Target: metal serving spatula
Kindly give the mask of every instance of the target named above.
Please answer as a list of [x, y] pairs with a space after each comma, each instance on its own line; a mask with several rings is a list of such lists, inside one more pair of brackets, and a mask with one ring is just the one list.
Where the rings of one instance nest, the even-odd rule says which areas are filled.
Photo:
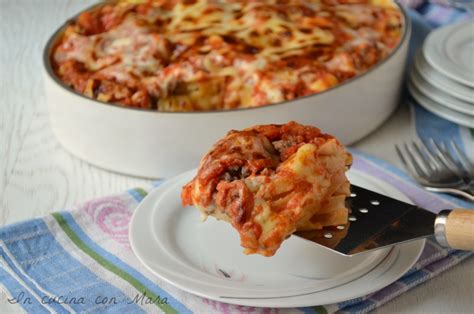
[[474, 250], [474, 210], [463, 209], [443, 210], [438, 215], [410, 204], [405, 203], [351, 184], [351, 197], [347, 199], [347, 204], [351, 211], [348, 224], [316, 231], [307, 231], [297, 232], [295, 235], [308, 239], [344, 255], [352, 255], [430, 236], [434, 235], [440, 245], [463, 250]]

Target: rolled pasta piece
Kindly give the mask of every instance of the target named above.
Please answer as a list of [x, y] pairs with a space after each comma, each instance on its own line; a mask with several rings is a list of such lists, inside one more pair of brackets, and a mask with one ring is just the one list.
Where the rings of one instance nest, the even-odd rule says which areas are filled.
[[285, 239], [297, 230], [312, 230], [347, 223], [348, 213], [344, 200], [349, 193], [349, 183], [345, 175], [352, 162], [352, 156], [338, 140], [331, 135], [325, 134], [315, 127], [301, 125], [295, 122], [290, 122], [284, 125], [259, 125], [239, 131], [230, 131], [223, 139], [219, 140], [202, 159], [196, 176], [183, 187], [181, 198], [184, 206], [193, 205], [197, 207], [205, 218], [209, 215], [228, 222], [239, 232], [242, 246], [246, 254], [256, 253], [266, 256], [273, 256]]

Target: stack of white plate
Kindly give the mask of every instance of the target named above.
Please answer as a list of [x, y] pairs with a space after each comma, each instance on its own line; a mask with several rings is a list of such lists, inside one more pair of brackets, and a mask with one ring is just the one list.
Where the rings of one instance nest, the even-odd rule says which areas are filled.
[[474, 128], [474, 21], [470, 21], [452, 25], [438, 29], [430, 33], [421, 49], [417, 53], [410, 75], [408, 87], [413, 98], [422, 106], [428, 110], [450, 121], [469, 127]]

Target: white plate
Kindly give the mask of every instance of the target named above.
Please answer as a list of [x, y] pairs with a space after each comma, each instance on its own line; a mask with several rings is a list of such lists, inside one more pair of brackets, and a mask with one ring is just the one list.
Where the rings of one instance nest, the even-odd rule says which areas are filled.
[[434, 113], [439, 116], [456, 123], [470, 128], [474, 128], [474, 116], [467, 115], [450, 109], [436, 102], [428, 97], [419, 90], [410, 80], [408, 83], [408, 88], [410, 93], [417, 102], [426, 109]]
[[423, 48], [423, 52], [424, 56], [430, 65], [437, 70], [452, 79], [474, 88], [474, 21], [468, 21], [441, 28], [430, 33], [425, 42]]
[[428, 97], [440, 104], [455, 111], [457, 111], [474, 117], [474, 104], [467, 103], [463, 101], [446, 94], [440, 91], [427, 82], [420, 76], [416, 70], [415, 70], [410, 73], [410, 78], [415, 87]]
[[429, 65], [424, 58], [423, 53], [419, 50], [415, 57], [414, 65], [416, 70], [420, 75], [423, 79], [435, 87], [450, 95], [467, 102], [474, 103], [474, 88], [469, 87], [452, 80], [440, 73]]
[[[424, 240], [415, 241], [388, 249], [350, 257], [344, 257], [297, 237], [290, 237], [282, 246], [275, 256], [268, 258], [256, 255], [248, 256], [243, 255], [237, 233], [228, 223], [218, 222], [211, 218], [204, 223], [200, 222], [198, 210], [194, 208], [182, 208], [179, 197], [182, 185], [191, 179], [196, 171], [191, 171], [169, 180], [147, 196], [136, 210], [131, 222], [129, 236], [133, 251], [144, 266], [159, 277], [183, 290], [206, 298], [229, 303], [251, 306], [280, 307], [295, 307], [328, 304], [356, 298], [383, 288], [396, 280], [412, 267], [418, 258], [424, 246]], [[351, 182], [409, 202], [402, 193], [389, 185], [365, 174], [351, 170], [349, 176]], [[339, 268], [340, 274], [328, 277], [324, 275], [324, 271], [330, 271]], [[314, 269], [307, 269], [308, 265], [312, 265]], [[321, 255], [314, 257], [314, 252]], [[314, 274], [307, 276], [307, 272]]]

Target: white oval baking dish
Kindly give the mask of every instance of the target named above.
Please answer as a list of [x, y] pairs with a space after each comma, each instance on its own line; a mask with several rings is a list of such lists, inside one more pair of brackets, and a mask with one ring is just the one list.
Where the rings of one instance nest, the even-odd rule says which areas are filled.
[[64, 29], [65, 24], [59, 28], [46, 44], [43, 55], [45, 85], [52, 129], [60, 143], [74, 155], [99, 167], [130, 175], [153, 178], [165, 178], [198, 166], [200, 158], [216, 140], [222, 137], [231, 129], [242, 129], [256, 124], [285, 123], [291, 120], [304, 124], [317, 126], [325, 132], [335, 135], [345, 144], [350, 144], [362, 138], [380, 126], [391, 114], [398, 104], [411, 29], [411, 25], [404, 9], [399, 5], [404, 17], [404, 29], [400, 43], [387, 58], [365, 73], [324, 92], [281, 103], [255, 108], [224, 111], [194, 112], [182, 112], [174, 113], [122, 107], [118, 105], [102, 103], [79, 94], [63, 84], [53, 73], [49, 57], [54, 44]]

